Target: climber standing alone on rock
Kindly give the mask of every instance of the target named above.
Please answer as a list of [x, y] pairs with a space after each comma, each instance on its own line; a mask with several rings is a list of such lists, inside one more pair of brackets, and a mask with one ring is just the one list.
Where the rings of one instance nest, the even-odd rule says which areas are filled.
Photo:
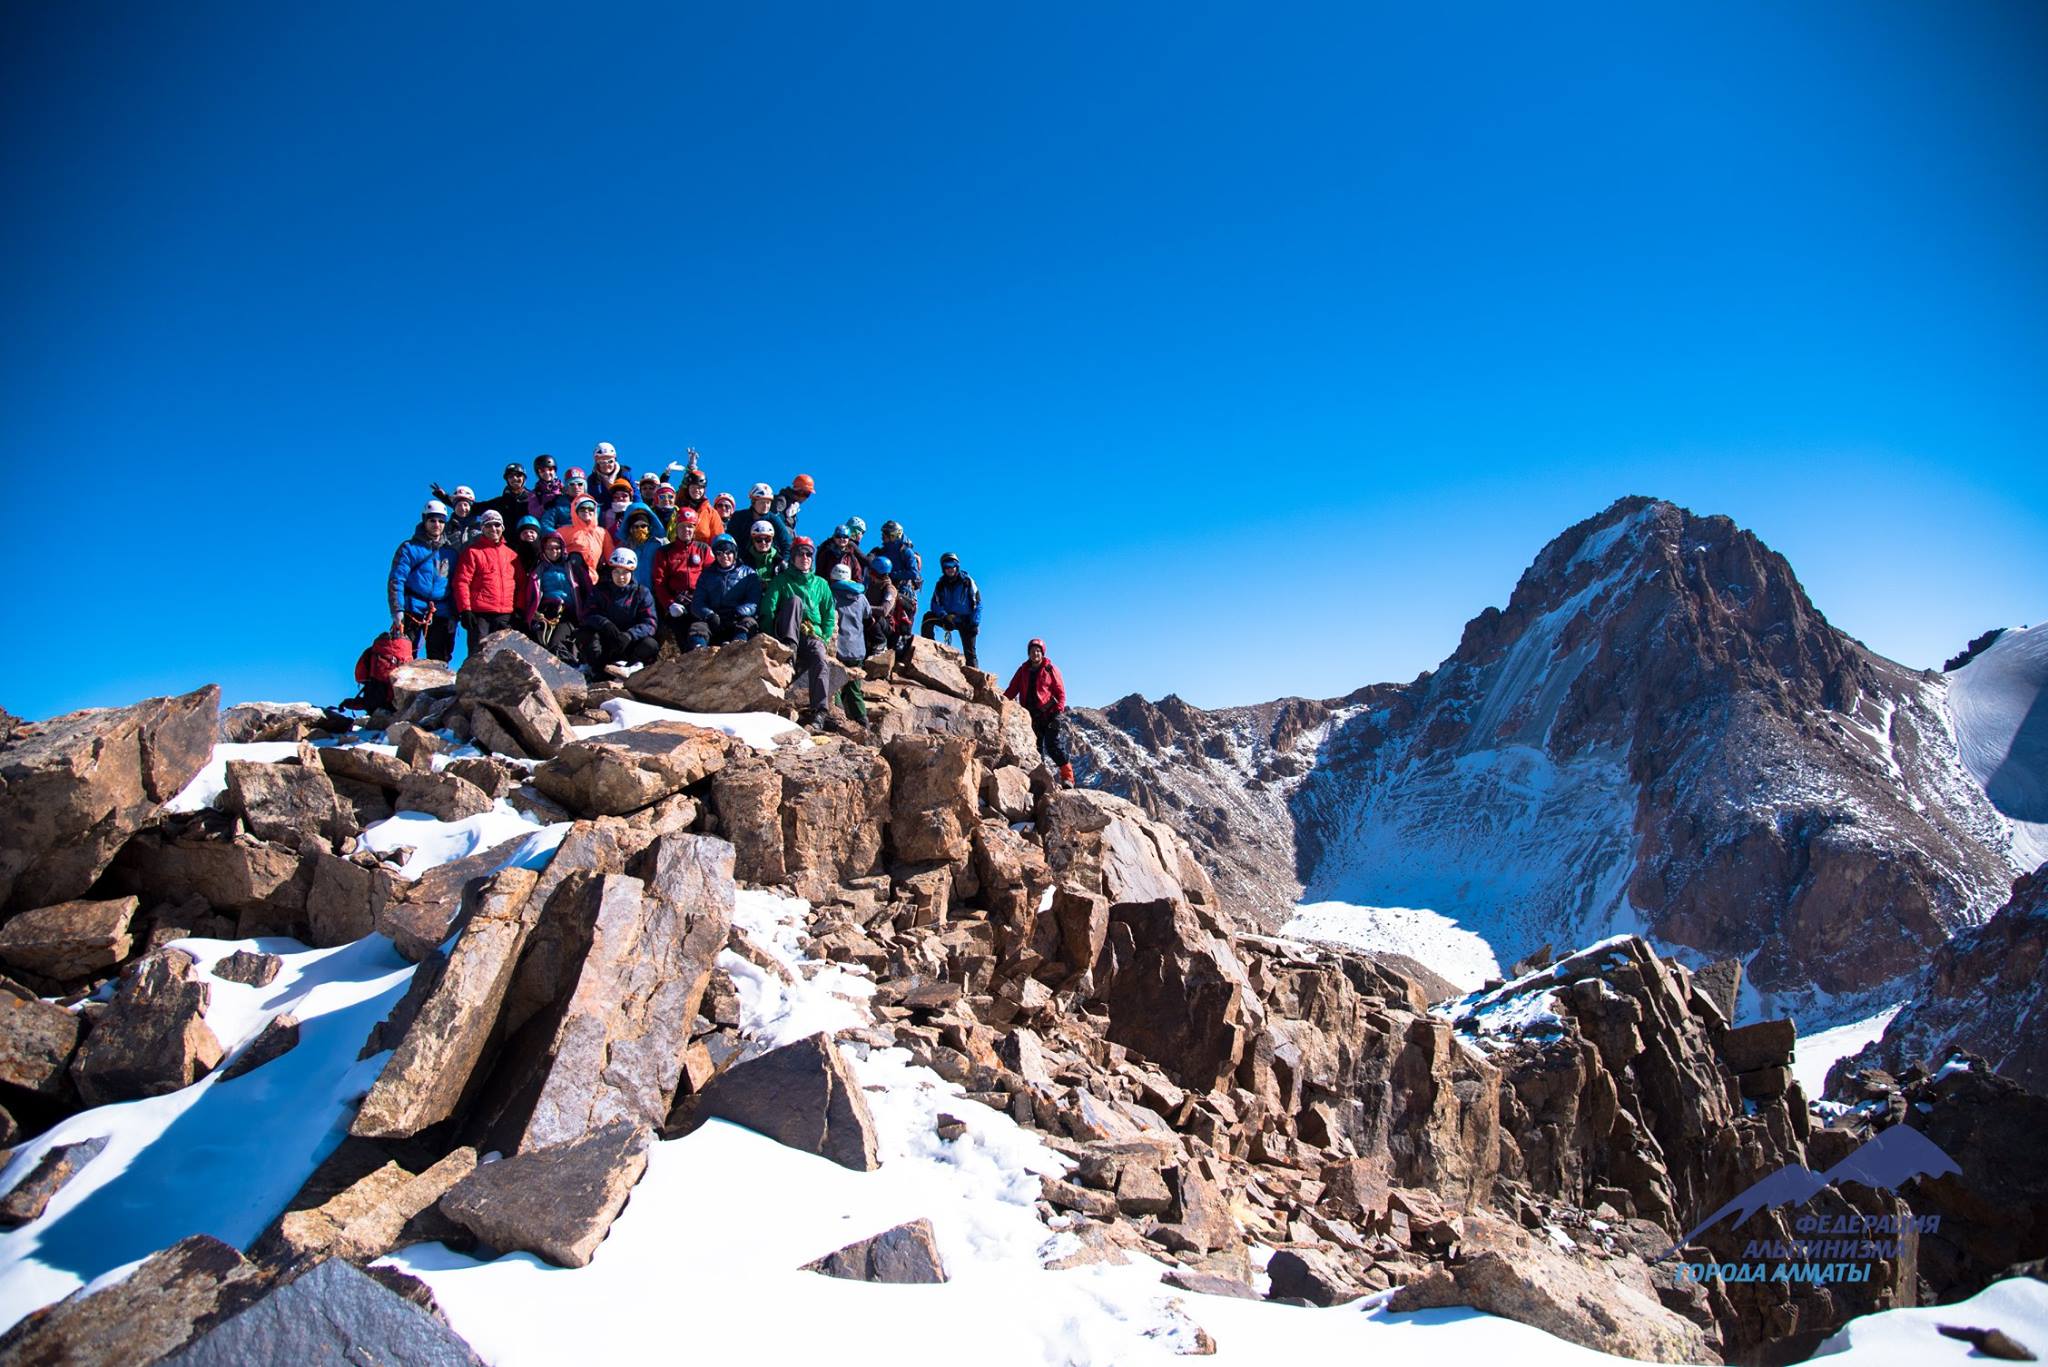
[[1005, 691], [1005, 697], [1021, 702], [1029, 714], [1042, 753], [1055, 764], [1061, 783], [1070, 786], [1074, 783], [1073, 770], [1061, 736], [1061, 719], [1066, 709], [1066, 692], [1060, 670], [1048, 659], [1043, 639], [1033, 638], [1028, 644], [1026, 662], [1018, 667]]

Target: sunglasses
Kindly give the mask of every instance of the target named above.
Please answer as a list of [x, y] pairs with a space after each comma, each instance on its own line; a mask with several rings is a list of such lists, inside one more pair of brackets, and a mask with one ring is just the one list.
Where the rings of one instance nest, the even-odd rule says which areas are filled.
[[422, 519], [428, 521], [444, 522], [448, 519], [444, 515], [428, 514]]

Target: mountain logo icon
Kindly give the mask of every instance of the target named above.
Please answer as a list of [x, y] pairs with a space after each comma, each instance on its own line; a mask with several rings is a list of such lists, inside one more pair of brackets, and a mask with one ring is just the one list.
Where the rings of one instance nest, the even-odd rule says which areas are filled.
[[1730, 1215], [1737, 1225], [1761, 1210], [1803, 1203], [1830, 1185], [1851, 1181], [1877, 1190], [1894, 1192], [1916, 1178], [1933, 1178], [1960, 1173], [1960, 1166], [1943, 1150], [1918, 1131], [1900, 1123], [1871, 1138], [1824, 1172], [1817, 1173], [1801, 1164], [1788, 1165], [1758, 1181], [1713, 1212], [1657, 1259], [1667, 1258]]

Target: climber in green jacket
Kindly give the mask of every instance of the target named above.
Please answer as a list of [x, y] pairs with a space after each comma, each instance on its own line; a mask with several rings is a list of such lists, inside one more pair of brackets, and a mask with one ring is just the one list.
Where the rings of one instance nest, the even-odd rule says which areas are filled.
[[800, 721], [813, 730], [829, 723], [828, 708], [830, 663], [826, 645], [835, 638], [838, 614], [829, 582], [813, 572], [815, 548], [809, 537], [795, 537], [785, 562], [762, 580], [758, 619], [771, 634], [794, 648], [797, 675], [807, 676], [809, 707]]

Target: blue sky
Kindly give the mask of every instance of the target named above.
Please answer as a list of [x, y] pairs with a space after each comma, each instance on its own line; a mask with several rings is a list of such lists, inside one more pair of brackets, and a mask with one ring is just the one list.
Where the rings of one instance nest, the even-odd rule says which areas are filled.
[[1629, 492], [1731, 515], [1787, 555], [1828, 618], [1886, 655], [1930, 667], [1986, 626], [2039, 619], [2048, 600], [2047, 10], [2028, 5], [1663, 6], [651, 6], [592, 15], [553, 7], [9, 6], [0, 21], [12, 71], [1, 92], [0, 442], [14, 499], [0, 704], [28, 717], [220, 681], [230, 697], [338, 698], [382, 614], [382, 573], [432, 479], [491, 486], [506, 459], [578, 461], [602, 437], [635, 466], [698, 446], [718, 488], [814, 474], [814, 519], [901, 517], [928, 558], [957, 549], [985, 589], [985, 662], [1002, 669], [1042, 633], [1082, 702], [1173, 691], [1204, 705], [1334, 693], [1432, 668], [1553, 534]]

